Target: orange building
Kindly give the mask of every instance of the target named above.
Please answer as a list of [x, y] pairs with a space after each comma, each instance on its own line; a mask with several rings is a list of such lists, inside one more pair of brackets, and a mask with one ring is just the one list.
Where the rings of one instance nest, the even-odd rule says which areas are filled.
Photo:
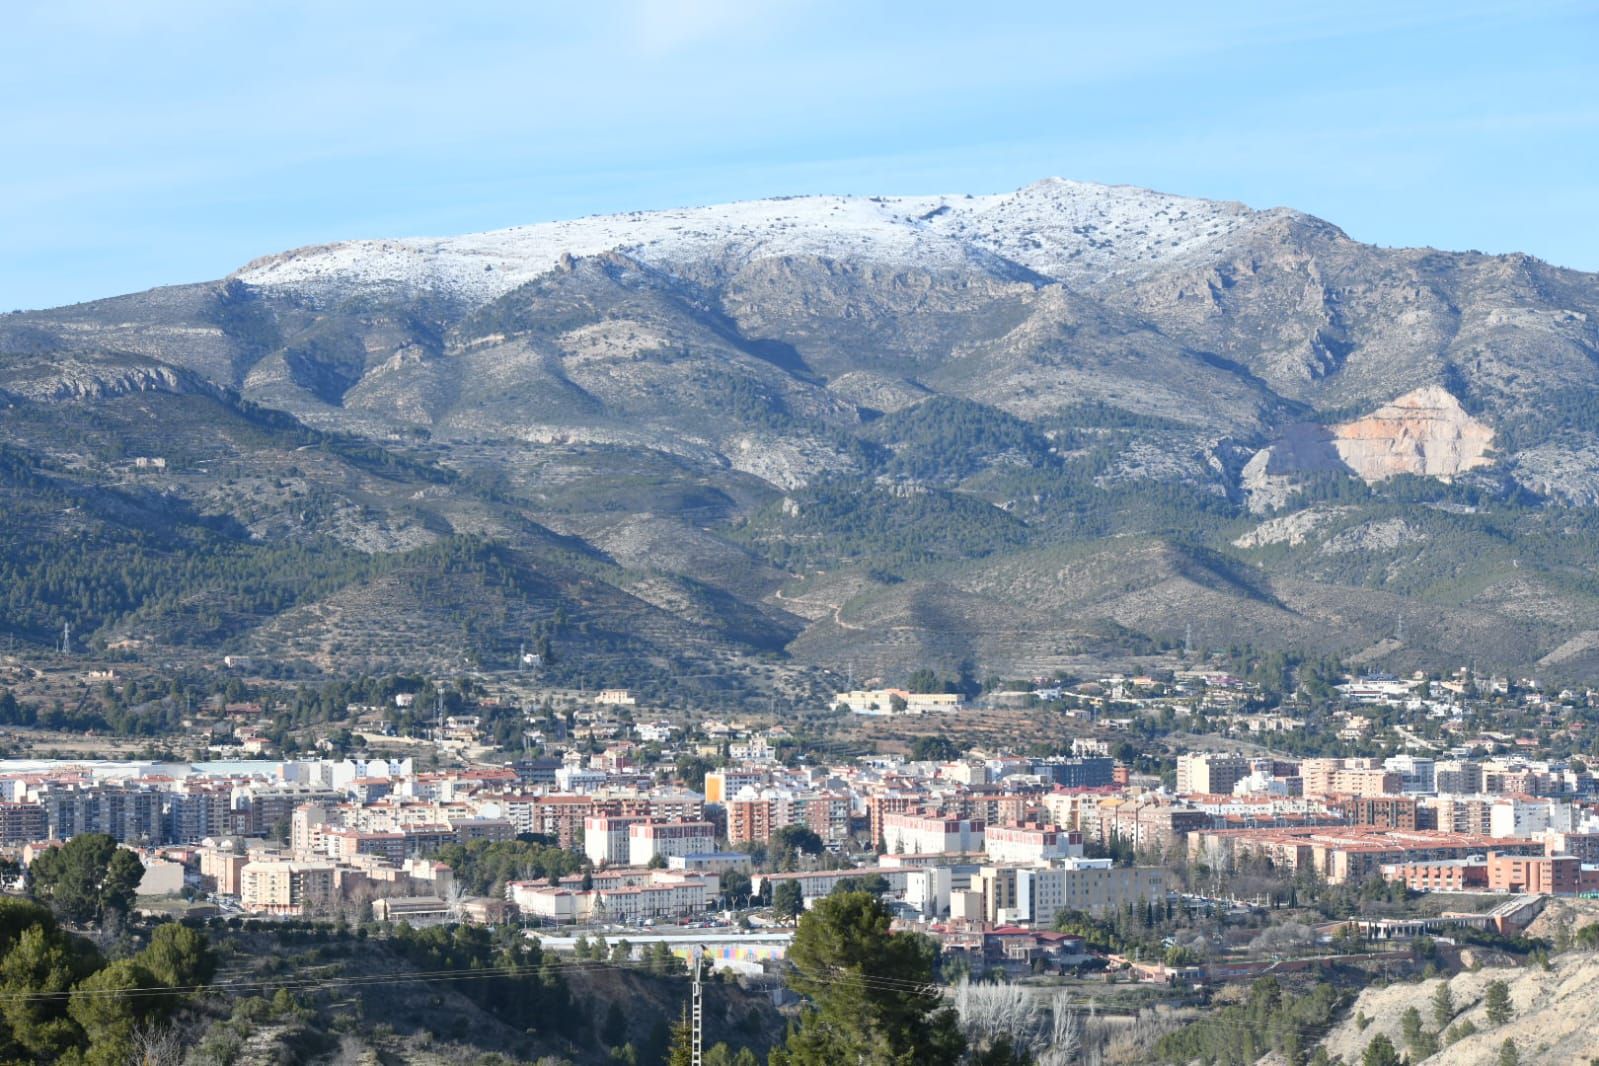
[[1531, 856], [1490, 853], [1487, 863], [1489, 891], [1513, 893], [1568, 895], [1576, 894], [1579, 890], [1581, 860], [1574, 856]]

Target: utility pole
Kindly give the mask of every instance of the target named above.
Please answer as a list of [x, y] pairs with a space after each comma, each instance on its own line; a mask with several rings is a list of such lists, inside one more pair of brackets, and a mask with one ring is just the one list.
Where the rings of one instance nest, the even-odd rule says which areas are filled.
[[692, 1049], [691, 1060], [692, 1066], [703, 1066], [703, 993], [702, 976], [703, 946], [696, 946], [693, 953], [692, 1018]]

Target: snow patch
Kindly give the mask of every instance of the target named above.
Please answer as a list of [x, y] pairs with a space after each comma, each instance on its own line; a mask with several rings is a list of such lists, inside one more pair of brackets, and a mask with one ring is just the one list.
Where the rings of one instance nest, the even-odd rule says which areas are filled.
[[565, 255], [585, 256], [617, 250], [662, 269], [709, 262], [731, 267], [768, 257], [807, 256], [874, 261], [932, 269], [976, 268], [998, 273], [1020, 266], [1048, 278], [1086, 283], [1143, 271], [1214, 245], [1260, 216], [1242, 205], [1175, 196], [1132, 187], [1049, 179], [1008, 194], [981, 196], [872, 197], [807, 196], [549, 222], [457, 237], [360, 240], [303, 248], [255, 260], [232, 276], [249, 284], [315, 299], [368, 290], [439, 291], [474, 304], [486, 303], [554, 268]]

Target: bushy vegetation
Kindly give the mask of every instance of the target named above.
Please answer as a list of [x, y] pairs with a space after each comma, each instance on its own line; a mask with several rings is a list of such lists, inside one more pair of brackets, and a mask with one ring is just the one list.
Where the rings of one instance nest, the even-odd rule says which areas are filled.
[[546, 842], [523, 840], [492, 842], [480, 840], [463, 844], [444, 845], [433, 857], [451, 866], [457, 884], [472, 895], [502, 896], [505, 883], [517, 880], [552, 880], [581, 870], [588, 864], [581, 855]]
[[1245, 1003], [1211, 1009], [1206, 1016], [1173, 1033], [1161, 1037], [1153, 1050], [1161, 1061], [1177, 1064], [1204, 1063], [1213, 1066], [1250, 1066], [1268, 1050], [1295, 1064], [1303, 1062], [1305, 1052], [1332, 1022], [1343, 998], [1330, 984], [1317, 983], [1305, 994], [1292, 994], [1274, 978], [1268, 977], [1255, 981]]
[[48, 910], [32, 902], [0, 897], [0, 1055], [5, 1061], [118, 1066], [130, 1060], [138, 1034], [162, 1027], [195, 996], [196, 986], [207, 983], [215, 971], [215, 961], [203, 935], [176, 923], [157, 926], [144, 950], [109, 962], [89, 941], [60, 929]]
[[890, 414], [870, 425], [868, 437], [888, 445], [892, 452], [882, 468], [888, 475], [922, 481], [955, 484], [995, 463], [1031, 466], [1055, 463], [1049, 441], [1032, 424], [987, 405], [956, 397], [935, 396], [923, 402]]

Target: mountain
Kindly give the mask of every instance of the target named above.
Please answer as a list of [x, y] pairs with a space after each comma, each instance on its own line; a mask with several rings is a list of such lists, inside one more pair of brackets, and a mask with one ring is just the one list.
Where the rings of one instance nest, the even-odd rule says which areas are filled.
[[1599, 278], [1521, 256], [1371, 247], [1306, 214], [1053, 179], [1000, 196], [803, 197], [545, 223], [462, 237], [350, 241], [259, 258], [225, 279], [0, 318], [0, 441], [14, 506], [4, 529], [9, 630], [39, 643], [70, 621], [82, 636], [148, 655], [249, 653], [285, 671], [512, 664], [525, 647], [549, 647], [551, 677], [589, 683], [699, 677], [716, 692], [800, 691], [826, 669], [899, 676], [917, 667], [1010, 675], [1135, 663], [1193, 632], [1200, 643], [1290, 649], [1392, 668], [1466, 664], [1588, 680], [1599, 670], [1599, 589], [1591, 574], [1599, 490]]

